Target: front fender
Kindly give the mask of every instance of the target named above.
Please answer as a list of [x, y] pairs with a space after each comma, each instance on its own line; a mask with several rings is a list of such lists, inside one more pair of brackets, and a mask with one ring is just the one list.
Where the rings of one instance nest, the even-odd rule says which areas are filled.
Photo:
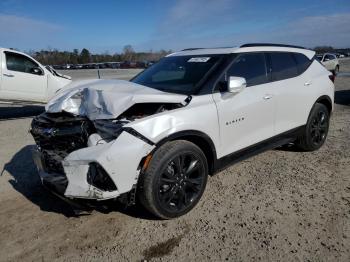
[[202, 96], [198, 97], [194, 97], [189, 105], [172, 111], [168, 111], [141, 119], [140, 119], [124, 126], [132, 128], [151, 141], [156, 144], [162, 140], [174, 134], [186, 131], [192, 131], [204, 134], [211, 140], [217, 149], [220, 148], [219, 128], [216, 107], [212, 100], [212, 96]]

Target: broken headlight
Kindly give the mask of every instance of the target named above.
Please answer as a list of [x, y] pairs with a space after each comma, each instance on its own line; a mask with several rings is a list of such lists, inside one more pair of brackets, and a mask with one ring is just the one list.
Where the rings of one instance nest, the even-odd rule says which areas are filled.
[[96, 120], [93, 122], [96, 130], [97, 132], [101, 137], [103, 139], [107, 141], [110, 141], [117, 138], [122, 132], [123, 131], [122, 127], [126, 124], [131, 122], [127, 120], [116, 120], [104, 119], [102, 120]]

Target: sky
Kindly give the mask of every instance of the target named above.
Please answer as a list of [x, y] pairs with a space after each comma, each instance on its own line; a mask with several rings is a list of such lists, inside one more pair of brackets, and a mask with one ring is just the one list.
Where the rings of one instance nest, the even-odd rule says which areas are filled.
[[93, 53], [112, 53], [121, 52], [125, 45], [130, 44], [136, 51], [165, 50], [177, 50], [193, 47], [225, 47], [236, 46], [246, 43], [262, 42], [292, 44], [313, 47], [323, 45], [329, 45], [340, 48], [345, 47], [350, 47], [350, 0], [235, 0], [131, 0], [127, 1], [115, 0], [84, 1], [80, 0], [45, 0], [0, 0], [0, 46], [14, 48], [24, 51], [47, 49], [69, 50], [87, 48]]

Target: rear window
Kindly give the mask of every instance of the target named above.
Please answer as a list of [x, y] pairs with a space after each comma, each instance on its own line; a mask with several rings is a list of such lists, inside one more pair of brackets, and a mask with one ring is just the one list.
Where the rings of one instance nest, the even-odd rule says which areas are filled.
[[335, 55], [327, 54], [325, 57], [325, 61], [329, 60], [333, 60], [337, 57]]
[[300, 53], [294, 53], [294, 57], [297, 63], [298, 69], [298, 73], [301, 74], [306, 71], [306, 69], [310, 66], [311, 62], [311, 60], [309, 59], [304, 55]]
[[286, 79], [294, 77], [298, 75], [298, 68], [295, 60], [292, 53], [282, 52], [272, 52], [274, 53], [270, 53], [271, 64], [272, 74], [272, 81], [277, 81]]

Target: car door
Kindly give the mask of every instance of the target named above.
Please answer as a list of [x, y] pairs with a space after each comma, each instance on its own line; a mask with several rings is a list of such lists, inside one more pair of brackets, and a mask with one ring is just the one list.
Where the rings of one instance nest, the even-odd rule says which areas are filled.
[[260, 142], [273, 136], [274, 130], [274, 114], [275, 104], [273, 92], [268, 82], [268, 74], [265, 57], [264, 53], [244, 53], [238, 55], [220, 80], [221, 86], [225, 83], [230, 76], [243, 77], [247, 80], [247, 87], [240, 92], [235, 94], [230, 93], [225, 90], [214, 92], [213, 97], [217, 107], [220, 130], [221, 148], [222, 153], [219, 157], [224, 156]]
[[272, 52], [268, 54], [271, 74], [271, 86], [274, 90], [276, 105], [275, 128], [275, 135], [277, 135], [303, 125], [305, 120], [305, 115], [309, 113], [309, 102], [310, 96], [307, 92], [312, 92], [311, 86], [313, 85], [311, 75], [304, 73], [305, 71], [311, 63], [311, 62], [305, 55], [296, 53], [286, 52]]
[[3, 56], [4, 65], [2, 73], [1, 98], [6, 99], [15, 100], [34, 101], [44, 101], [46, 97], [47, 88], [47, 77], [44, 72], [37, 63], [28, 57], [24, 55], [15, 52], [5, 51], [2, 56]]

